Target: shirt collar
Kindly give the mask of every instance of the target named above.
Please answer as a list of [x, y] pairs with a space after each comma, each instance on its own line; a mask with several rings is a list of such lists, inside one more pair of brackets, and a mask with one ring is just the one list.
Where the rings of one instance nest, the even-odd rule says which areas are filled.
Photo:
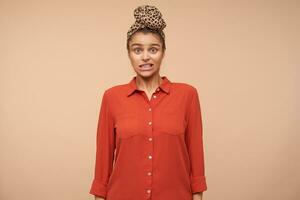
[[[162, 81], [160, 85], [159, 86], [160, 90], [161, 89], [168, 94], [169, 94], [170, 90], [171, 81], [165, 76], [162, 76]], [[128, 85], [128, 90], [126, 94], [128, 95], [126, 96], [129, 96], [137, 90], [140, 90], [137, 87], [136, 80], [136, 76], [134, 76], [127, 85]]]

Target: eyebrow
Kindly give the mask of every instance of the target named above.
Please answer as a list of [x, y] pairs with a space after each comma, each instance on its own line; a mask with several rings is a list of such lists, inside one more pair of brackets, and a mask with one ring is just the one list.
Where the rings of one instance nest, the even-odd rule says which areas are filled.
[[[134, 43], [130, 46], [136, 46], [134, 45], [138, 46], [142, 46], [142, 44], [138, 43]], [[156, 43], [152, 43], [152, 44], [149, 45], [152, 46], [159, 46], [160, 48], [160, 45]]]

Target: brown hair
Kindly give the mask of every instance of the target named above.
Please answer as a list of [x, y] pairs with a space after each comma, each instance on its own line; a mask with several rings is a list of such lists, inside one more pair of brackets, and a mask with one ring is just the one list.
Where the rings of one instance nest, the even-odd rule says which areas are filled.
[[[165, 40], [163, 36], [162, 38], [162, 36], [157, 30], [146, 27], [145, 27], [143, 28], [142, 28], [136, 31], [137, 32], [141, 32], [146, 34], [147, 33], [153, 33], [158, 35], [162, 44], [163, 53], [166, 49]], [[127, 51], [129, 51], [129, 43], [132, 38], [132, 37], [134, 34], [130, 36], [127, 40]]]

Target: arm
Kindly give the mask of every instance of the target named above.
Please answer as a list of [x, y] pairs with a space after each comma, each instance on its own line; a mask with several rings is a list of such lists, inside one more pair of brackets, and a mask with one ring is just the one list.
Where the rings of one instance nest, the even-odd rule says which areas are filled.
[[[201, 200], [202, 198], [202, 193], [203, 191], [207, 190], [204, 163], [204, 155], [202, 125], [202, 120], [200, 104], [199, 96], [196, 88], [193, 88], [191, 96], [191, 100], [189, 106], [188, 112], [188, 116], [186, 134], [186, 142], [190, 160], [191, 171], [190, 178], [191, 187], [194, 199]], [[201, 193], [201, 194], [194, 194], [196, 193]]]
[[96, 153], [94, 177], [90, 190], [90, 194], [95, 195], [95, 199], [99, 200], [104, 198], [105, 200], [107, 193], [107, 184], [113, 168], [114, 153], [115, 145], [114, 125], [111, 111], [109, 107], [108, 93], [105, 91], [102, 97], [102, 101], [99, 116], [97, 130], [96, 149]]

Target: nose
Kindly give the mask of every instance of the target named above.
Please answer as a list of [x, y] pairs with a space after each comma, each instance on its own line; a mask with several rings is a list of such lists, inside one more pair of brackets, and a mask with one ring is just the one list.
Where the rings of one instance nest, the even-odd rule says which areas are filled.
[[147, 51], [145, 51], [142, 56], [142, 59], [145, 60], [149, 60], [149, 55]]

